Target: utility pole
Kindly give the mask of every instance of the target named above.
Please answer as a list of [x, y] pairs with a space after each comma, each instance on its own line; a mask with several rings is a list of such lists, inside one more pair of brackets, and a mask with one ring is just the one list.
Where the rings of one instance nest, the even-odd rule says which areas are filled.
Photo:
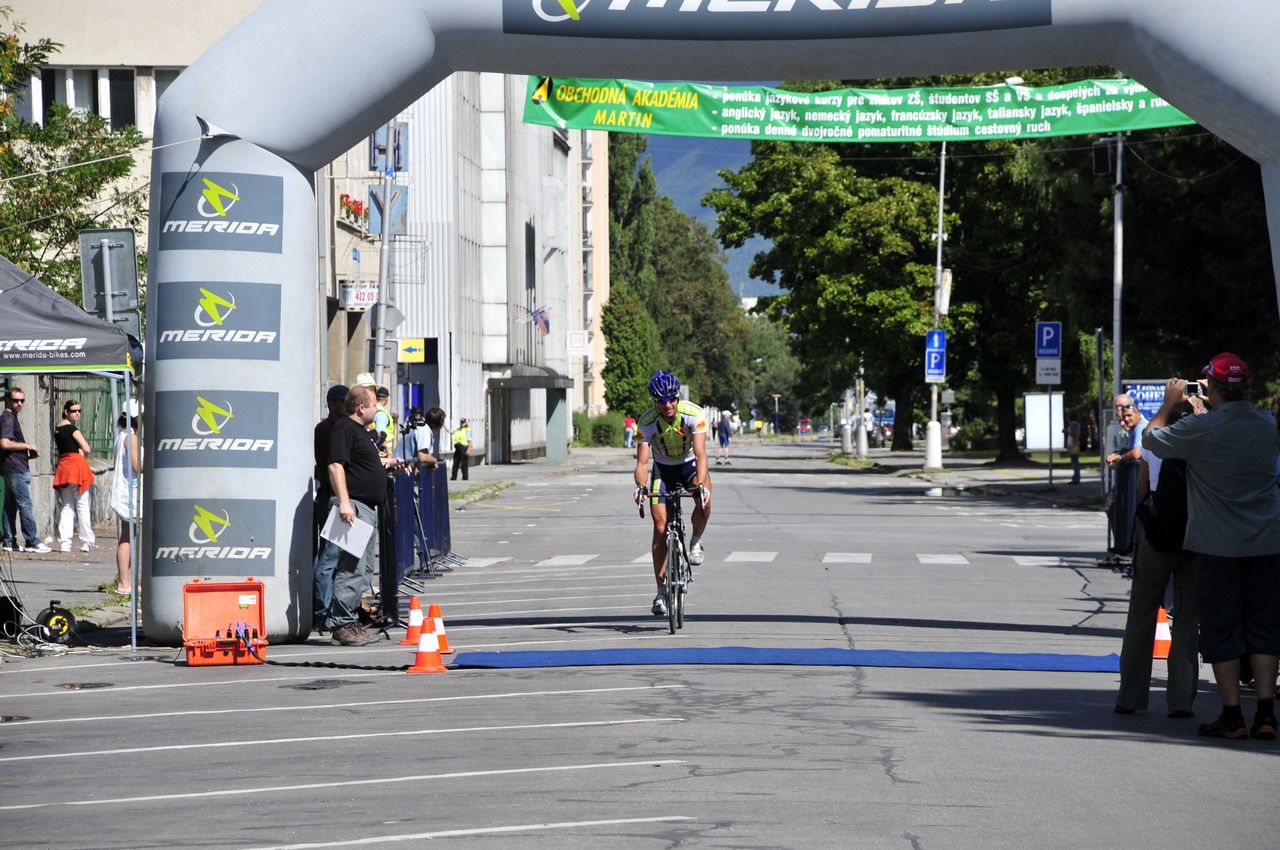
[[381, 237], [378, 299], [374, 309], [375, 345], [373, 371], [375, 380], [379, 386], [387, 385], [384, 379], [386, 336], [386, 306], [388, 299], [390, 283], [389, 269], [391, 246], [391, 222], [392, 190], [394, 181], [395, 159], [394, 139], [395, 135], [395, 121], [394, 117], [387, 122], [384, 152], [384, 168], [381, 219]]
[[1123, 133], [1117, 132], [1114, 138], [1116, 148], [1115, 187], [1113, 210], [1114, 255], [1113, 262], [1113, 392], [1117, 394], [1121, 392], [1121, 302], [1123, 287], [1123, 169], [1123, 154], [1124, 150]]

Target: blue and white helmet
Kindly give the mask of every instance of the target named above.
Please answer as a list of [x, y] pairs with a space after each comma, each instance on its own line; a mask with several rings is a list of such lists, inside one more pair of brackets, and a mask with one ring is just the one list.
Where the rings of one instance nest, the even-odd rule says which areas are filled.
[[674, 375], [667, 371], [660, 370], [654, 373], [649, 383], [649, 393], [654, 399], [665, 402], [669, 402], [678, 399], [681, 386], [680, 382]]

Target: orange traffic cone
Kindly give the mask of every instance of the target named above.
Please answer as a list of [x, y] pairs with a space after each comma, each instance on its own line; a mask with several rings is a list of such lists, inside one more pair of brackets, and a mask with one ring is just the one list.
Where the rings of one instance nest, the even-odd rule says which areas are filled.
[[414, 664], [407, 669], [408, 674], [440, 673], [447, 672], [439, 651], [439, 643], [435, 634], [431, 620], [424, 620], [420, 636]]
[[1168, 659], [1171, 646], [1171, 632], [1166, 610], [1161, 606], [1158, 611], [1152, 659]]
[[442, 613], [439, 605], [434, 603], [429, 605], [428, 614], [428, 618], [431, 619], [434, 631], [437, 636], [439, 644], [439, 651], [443, 654], [448, 654], [453, 652], [449, 645]]
[[423, 615], [418, 597], [415, 595], [410, 597], [408, 626], [406, 637], [400, 641], [400, 645], [416, 645], [419, 641], [423, 623]]

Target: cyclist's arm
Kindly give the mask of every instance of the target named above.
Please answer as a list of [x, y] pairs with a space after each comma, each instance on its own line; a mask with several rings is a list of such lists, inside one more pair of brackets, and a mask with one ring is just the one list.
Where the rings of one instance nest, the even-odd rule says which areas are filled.
[[648, 470], [651, 450], [648, 441], [642, 441], [638, 443], [636, 465], [634, 471], [634, 480], [637, 487], [646, 487], [648, 484]]
[[708, 478], [708, 460], [706, 452], [706, 432], [693, 434], [693, 450], [695, 455], [696, 469], [696, 485], [706, 485]]

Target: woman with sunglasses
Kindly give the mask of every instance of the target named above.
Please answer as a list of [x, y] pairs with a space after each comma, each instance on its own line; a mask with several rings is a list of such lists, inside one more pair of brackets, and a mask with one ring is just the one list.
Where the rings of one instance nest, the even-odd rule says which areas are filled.
[[91, 447], [79, 429], [83, 408], [78, 400], [64, 402], [62, 418], [55, 429], [55, 441], [58, 457], [53, 483], [57, 496], [59, 549], [63, 552], [71, 552], [73, 521], [78, 524], [82, 552], [90, 552], [95, 544], [90, 507], [90, 488], [95, 477], [87, 462]]

